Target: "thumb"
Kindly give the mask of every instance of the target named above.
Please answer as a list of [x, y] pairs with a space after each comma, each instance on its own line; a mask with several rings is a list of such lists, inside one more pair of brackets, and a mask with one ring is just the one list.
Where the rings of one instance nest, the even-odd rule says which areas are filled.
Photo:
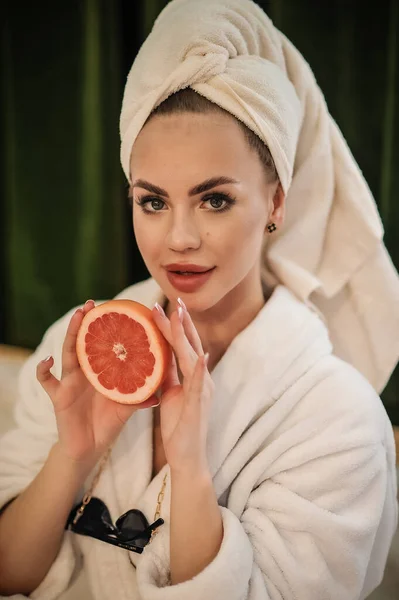
[[162, 393], [164, 394], [170, 389], [180, 385], [179, 377], [178, 374], [176, 358], [174, 352], [172, 352], [172, 356], [169, 364], [165, 378], [162, 384]]
[[160, 404], [160, 400], [154, 393], [152, 396], [143, 402], [137, 405], [137, 409], [151, 408], [152, 407], [157, 406]]
[[143, 402], [136, 404], [126, 404], [116, 403], [116, 412], [118, 416], [119, 421], [124, 423], [137, 411], [141, 409], [150, 408], [154, 406], [159, 404], [159, 399], [154, 395]]
[[150, 408], [154, 406], [159, 405], [160, 402], [156, 395], [152, 395], [146, 400], [140, 403], [134, 404], [128, 404], [116, 403], [120, 411], [123, 411], [124, 415], [128, 418], [135, 412], [141, 409]]

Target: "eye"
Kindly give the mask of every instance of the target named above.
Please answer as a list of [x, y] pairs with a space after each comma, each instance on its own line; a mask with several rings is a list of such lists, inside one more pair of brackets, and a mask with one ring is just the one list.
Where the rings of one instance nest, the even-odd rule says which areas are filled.
[[155, 199], [151, 199], [148, 201], [151, 205], [152, 208], [156, 211], [160, 210], [164, 204], [165, 203], [161, 200], [156, 198]]
[[226, 211], [230, 209], [232, 205], [236, 204], [236, 199], [231, 196], [227, 193], [213, 193], [212, 195], [207, 197], [203, 199], [203, 202], [209, 202], [214, 210], [210, 212], [218, 212], [218, 213]]
[[223, 204], [225, 201], [225, 199], [218, 197], [213, 197], [206, 201], [209, 202], [212, 207], [212, 208], [219, 209], [223, 206]]
[[[143, 212], [148, 214], [152, 214], [156, 212], [160, 212], [164, 204], [165, 204], [160, 198], [145, 196], [137, 199], [136, 202], [141, 208]], [[151, 204], [151, 207], [155, 210], [149, 210], [144, 206], [148, 204]]]

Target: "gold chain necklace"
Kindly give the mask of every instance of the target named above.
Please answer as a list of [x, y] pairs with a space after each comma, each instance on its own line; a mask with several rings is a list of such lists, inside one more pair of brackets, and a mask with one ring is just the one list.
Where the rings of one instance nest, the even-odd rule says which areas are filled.
[[[112, 446], [111, 445], [101, 459], [99, 467], [94, 477], [90, 487], [83, 497], [81, 506], [79, 507], [73, 520], [73, 525], [77, 522], [83, 513], [86, 505], [90, 502], [94, 490], [98, 482], [98, 481], [112, 450]], [[157, 505], [154, 517], [155, 522], [161, 515], [161, 509], [165, 491], [167, 477], [167, 473], [165, 473], [161, 489], [158, 495], [157, 501]], [[149, 543], [151, 543], [152, 540], [158, 532], [158, 529], [152, 531], [151, 536]]]

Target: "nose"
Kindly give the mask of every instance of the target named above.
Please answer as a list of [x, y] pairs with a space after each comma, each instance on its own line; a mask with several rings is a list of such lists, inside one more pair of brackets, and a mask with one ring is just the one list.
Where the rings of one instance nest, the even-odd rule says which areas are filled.
[[177, 252], [182, 252], [189, 249], [198, 249], [201, 244], [201, 237], [200, 232], [194, 218], [190, 218], [187, 214], [179, 214], [175, 213], [173, 217], [168, 230], [166, 239], [169, 249], [173, 250]]

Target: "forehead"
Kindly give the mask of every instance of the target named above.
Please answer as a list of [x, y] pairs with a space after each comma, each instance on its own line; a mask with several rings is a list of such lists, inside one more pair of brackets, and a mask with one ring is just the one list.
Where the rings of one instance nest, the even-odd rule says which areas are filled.
[[143, 128], [139, 134], [133, 146], [131, 157], [131, 173], [134, 178], [140, 171], [140, 177], [144, 176], [141, 170], [161, 171], [167, 173], [169, 169], [214, 168], [217, 172], [232, 176], [237, 175], [237, 171], [244, 171], [250, 167], [251, 163], [259, 162], [256, 155], [249, 147], [242, 130], [235, 118], [227, 114], [217, 112], [204, 114], [187, 113], [157, 116], [151, 119]]

